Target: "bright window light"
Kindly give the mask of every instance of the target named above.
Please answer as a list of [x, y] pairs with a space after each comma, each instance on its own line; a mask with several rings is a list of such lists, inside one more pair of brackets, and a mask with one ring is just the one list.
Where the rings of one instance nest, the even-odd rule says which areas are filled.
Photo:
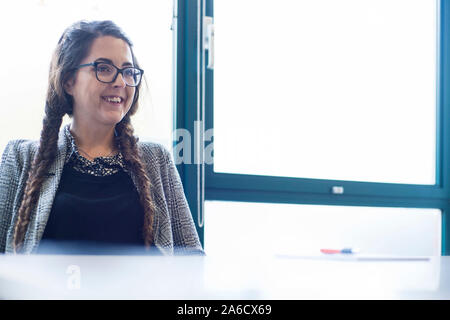
[[436, 0], [320, 0], [246, 1], [228, 0], [214, 2], [215, 40], [214, 102], [214, 171], [218, 172], [325, 179], [435, 185], [436, 157]]

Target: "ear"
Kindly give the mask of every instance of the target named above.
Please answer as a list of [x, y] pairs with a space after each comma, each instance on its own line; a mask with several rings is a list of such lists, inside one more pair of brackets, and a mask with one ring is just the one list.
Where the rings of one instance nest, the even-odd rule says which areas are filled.
[[69, 78], [66, 82], [65, 80], [64, 87], [65, 91], [70, 95], [73, 95], [73, 89], [75, 81], [73, 77]]

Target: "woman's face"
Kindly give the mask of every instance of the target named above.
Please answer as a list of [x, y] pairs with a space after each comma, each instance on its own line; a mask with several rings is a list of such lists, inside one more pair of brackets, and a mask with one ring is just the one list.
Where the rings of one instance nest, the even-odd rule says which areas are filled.
[[[89, 66], [78, 69], [74, 77], [66, 83], [65, 88], [67, 92], [73, 97], [74, 104], [73, 109], [73, 116], [74, 120], [84, 125], [93, 126], [100, 125], [109, 126], [113, 126], [122, 120], [129, 110], [132, 104], [136, 88], [127, 86], [123, 80], [122, 76], [119, 72], [115, 81], [111, 83], [103, 83], [97, 80], [94, 66]], [[97, 61], [109, 62], [120, 68], [127, 66], [133, 66], [133, 63], [131, 51], [127, 43], [121, 39], [110, 36], [102, 36], [93, 41], [89, 54], [82, 60], [80, 64], [85, 64]], [[117, 102], [119, 97], [121, 102]]]

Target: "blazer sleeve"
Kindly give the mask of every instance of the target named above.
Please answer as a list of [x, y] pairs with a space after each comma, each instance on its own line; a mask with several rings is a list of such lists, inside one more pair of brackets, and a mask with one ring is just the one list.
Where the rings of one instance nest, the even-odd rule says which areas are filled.
[[17, 191], [19, 186], [20, 172], [20, 168], [21, 164], [17, 156], [17, 148], [20, 141], [14, 140], [16, 141], [10, 141], [3, 152], [0, 167], [0, 253], [5, 253], [7, 234], [11, 224], [15, 199], [17, 195]]
[[168, 206], [172, 229], [175, 253], [199, 254], [204, 255], [204, 252], [202, 248], [192, 216], [184, 191], [182, 183], [177, 169], [173, 161], [171, 153], [165, 148], [161, 146], [163, 152], [168, 184], [165, 186], [166, 198], [168, 202]]

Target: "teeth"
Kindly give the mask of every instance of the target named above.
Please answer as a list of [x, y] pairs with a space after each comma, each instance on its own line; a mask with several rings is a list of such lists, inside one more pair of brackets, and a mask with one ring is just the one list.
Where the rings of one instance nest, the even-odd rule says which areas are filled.
[[121, 102], [121, 98], [119, 97], [106, 97], [106, 100], [109, 102], [119, 103]]

